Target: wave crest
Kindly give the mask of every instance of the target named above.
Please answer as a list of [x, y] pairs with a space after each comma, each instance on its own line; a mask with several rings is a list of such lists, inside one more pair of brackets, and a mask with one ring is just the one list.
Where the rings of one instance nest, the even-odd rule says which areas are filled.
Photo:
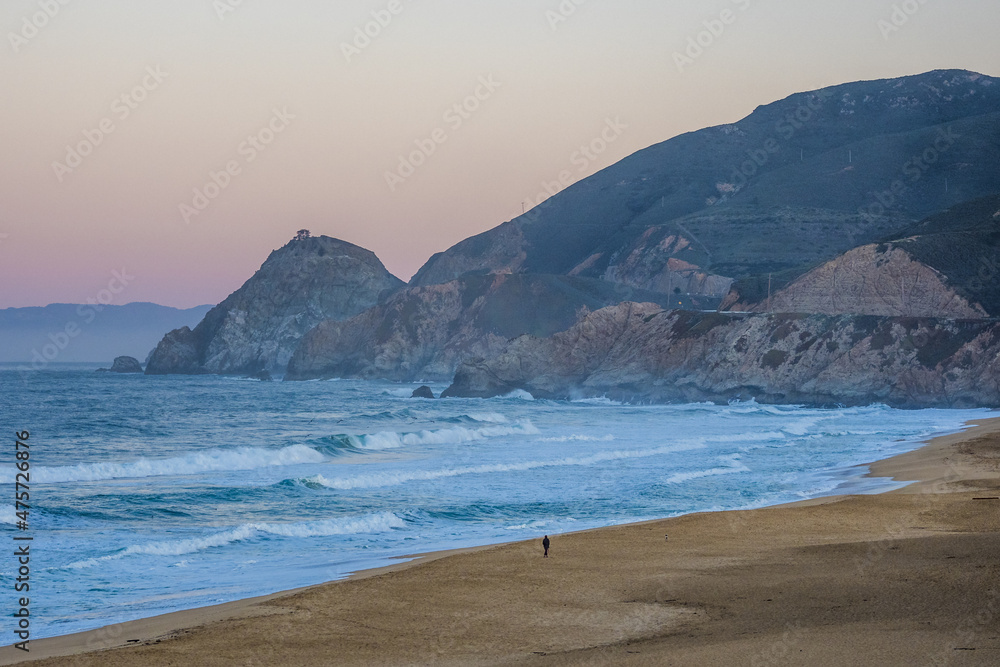
[[166, 556], [181, 556], [256, 538], [265, 535], [300, 538], [379, 533], [406, 527], [406, 522], [394, 513], [385, 512], [372, 515], [289, 524], [257, 523], [244, 524], [226, 531], [207, 536], [156, 542], [130, 546], [114, 554], [75, 562], [64, 567], [71, 569], [83, 569], [137, 555]]
[[[327, 459], [324, 455], [304, 445], [295, 445], [279, 449], [271, 449], [246, 447], [228, 450], [216, 449], [190, 453], [183, 456], [163, 459], [151, 459], [145, 458], [123, 463], [90, 463], [59, 467], [37, 467], [32, 470], [33, 481], [39, 483], [63, 483], [100, 481], [197, 474], [209, 472], [252, 470], [261, 468], [287, 466], [306, 463], [318, 463]], [[3, 476], [4, 482], [13, 481], [14, 470], [5, 470]]]

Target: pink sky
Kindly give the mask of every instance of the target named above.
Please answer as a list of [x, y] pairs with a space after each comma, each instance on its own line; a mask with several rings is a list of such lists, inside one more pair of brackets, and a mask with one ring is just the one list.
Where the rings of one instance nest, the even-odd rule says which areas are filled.
[[[848, 81], [907, 75], [940, 68], [962, 68], [1000, 76], [1000, 4], [992, 0], [958, 0], [924, 4], [890, 33], [885, 28], [898, 1], [840, 0], [835, 3], [747, 0], [653, 2], [522, 0], [494, 3], [447, 0], [401, 1], [392, 15], [389, 2], [248, 1], [220, 17], [209, 0], [137, 0], [133, 2], [9, 0], [0, 6], [0, 86], [7, 94], [0, 112], [0, 308], [87, 301], [109, 285], [115, 270], [132, 276], [117, 302], [150, 301], [181, 307], [218, 302], [248, 279], [271, 250], [284, 244], [302, 227], [373, 249], [393, 273], [407, 280], [431, 254], [518, 215], [523, 205], [566, 168], [582, 178], [642, 148], [686, 131], [737, 120], [761, 105], [793, 93]], [[572, 161], [573, 152], [599, 135], [608, 118], [618, 118], [628, 126], [619, 139], [581, 170]], [[729, 22], [702, 55], [680, 72], [673, 55], [726, 11]], [[400, 157], [431, 141], [435, 151], [411, 176], [389, 188], [385, 173], [398, 168]], [[212, 172], [225, 187], [195, 216], [195, 190], [212, 183]], [[374, 16], [386, 24], [368, 44], [343, 49]], [[95, 144], [73, 169], [67, 167], [67, 145]], [[560, 5], [577, 9], [568, 17], [556, 13]]]

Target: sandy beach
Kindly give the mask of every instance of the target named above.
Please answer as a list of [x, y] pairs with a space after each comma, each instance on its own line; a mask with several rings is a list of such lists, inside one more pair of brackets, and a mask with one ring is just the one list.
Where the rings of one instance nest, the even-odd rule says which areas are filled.
[[38, 665], [477, 665], [1000, 665], [1000, 419], [989, 419], [961, 434], [937, 438], [918, 451], [873, 464], [871, 475], [915, 482], [903, 489], [882, 495], [835, 497], [758, 510], [690, 515], [674, 519], [553, 536], [551, 558], [543, 558], [539, 541], [428, 555], [390, 568], [362, 573], [351, 579], [272, 596], [172, 614], [70, 636], [30, 642], [30, 655], [6, 646], [0, 653], [0, 665], [29, 659]]

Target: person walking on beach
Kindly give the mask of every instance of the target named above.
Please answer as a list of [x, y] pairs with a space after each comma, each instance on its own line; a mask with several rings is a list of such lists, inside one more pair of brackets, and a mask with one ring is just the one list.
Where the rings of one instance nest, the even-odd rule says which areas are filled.
[[550, 541], [547, 535], [543, 537], [542, 545], [544, 549], [544, 553], [543, 557], [548, 558], [548, 552], [550, 545]]

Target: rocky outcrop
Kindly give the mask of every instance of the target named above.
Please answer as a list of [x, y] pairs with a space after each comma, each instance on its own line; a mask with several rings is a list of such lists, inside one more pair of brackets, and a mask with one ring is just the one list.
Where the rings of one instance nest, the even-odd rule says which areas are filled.
[[436, 399], [436, 397], [432, 389], [428, 386], [424, 385], [413, 391], [411, 398], [427, 399], [431, 400]]
[[355, 245], [327, 237], [301, 235], [286, 246], [273, 252], [253, 277], [223, 302], [211, 310], [194, 330], [184, 328], [168, 333], [151, 355], [146, 374], [192, 374], [211, 373], [255, 376], [263, 371], [282, 375], [294, 351], [305, 334], [321, 322], [328, 320], [346, 320], [367, 310], [404, 285], [390, 274], [374, 254]]
[[909, 253], [898, 247], [871, 244], [857, 248], [811, 271], [774, 295], [771, 300], [755, 307], [756, 311], [811, 313], [835, 315], [850, 314], [907, 317], [978, 318], [987, 316], [979, 304], [971, 304], [948, 285], [945, 276], [925, 264], [914, 260]]
[[501, 274], [482, 276], [468, 276], [445, 284], [410, 288], [396, 294], [384, 303], [346, 322], [325, 321], [306, 335], [290, 362], [286, 379], [293, 380], [346, 377], [403, 381], [428, 380], [451, 380], [459, 364], [467, 358], [493, 355], [500, 352], [509, 340], [524, 334], [548, 336], [572, 326], [583, 314], [636, 297], [656, 299], [659, 295], [597, 280], [562, 276]]
[[881, 402], [900, 407], [963, 407], [1000, 405], [1000, 324], [987, 320], [954, 320], [901, 317], [695, 313], [663, 310], [656, 305], [629, 303], [596, 311], [568, 330], [548, 338], [520, 337], [496, 357], [463, 363], [445, 396], [490, 397], [521, 389], [537, 397], [562, 398], [605, 396], [634, 401], [725, 401], [736, 399], [775, 403], [862, 404]]
[[129, 356], [120, 356], [115, 358], [110, 369], [99, 369], [99, 372], [105, 372], [123, 374], [141, 374], [143, 371], [141, 364], [137, 359]]

